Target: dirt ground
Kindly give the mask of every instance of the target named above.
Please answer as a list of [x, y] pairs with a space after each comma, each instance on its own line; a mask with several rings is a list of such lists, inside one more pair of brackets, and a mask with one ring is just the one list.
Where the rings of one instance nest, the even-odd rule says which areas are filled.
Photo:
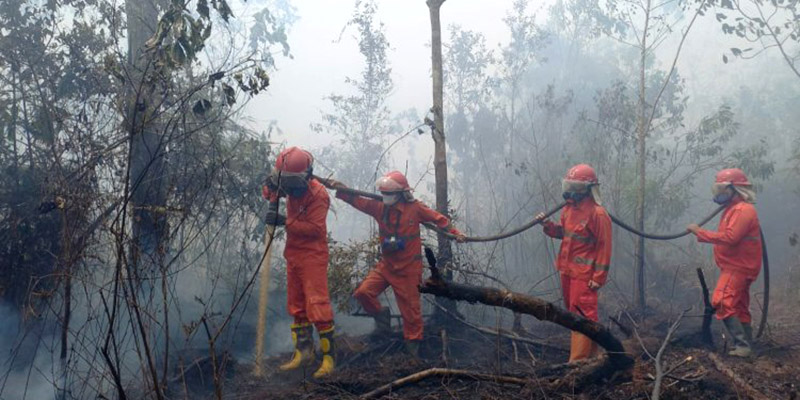
[[[510, 384], [456, 377], [433, 377], [395, 389], [380, 398], [393, 399], [650, 399], [653, 388], [654, 363], [642, 347], [655, 356], [671, 323], [666, 317], [656, 315], [649, 318], [648, 326], [638, 326], [639, 340], [634, 337], [625, 339], [626, 348], [635, 356], [636, 364], [633, 371], [587, 382], [580, 377], [581, 371], [565, 367], [553, 373], [552, 365], [562, 366], [567, 358], [568, 332], [559, 327], [526, 319], [524, 328], [537, 334], [528, 336], [547, 345], [538, 346], [488, 334], [455, 322], [446, 333], [446, 340], [442, 339], [441, 331], [429, 326], [421, 351], [422, 360], [413, 361], [406, 355], [400, 334], [380, 340], [363, 337], [338, 336], [337, 344], [338, 369], [334, 376], [319, 381], [310, 377], [317, 365], [288, 373], [277, 372], [277, 366], [290, 358], [289, 353], [266, 359], [267, 376], [253, 378], [251, 364], [237, 363], [225, 384], [226, 399], [354, 399], [394, 380], [434, 367], [468, 370], [476, 373], [511, 376], [524, 379], [524, 384]], [[757, 343], [755, 356], [748, 361], [725, 356], [726, 344], [719, 322], [714, 322], [715, 348], [707, 348], [699, 338], [700, 320], [696, 315], [685, 318], [664, 352], [662, 365], [669, 373], [662, 383], [661, 399], [797, 399], [800, 373], [800, 317], [788, 308], [775, 307], [768, 332]], [[442, 349], [446, 341], [448, 351], [444, 357]], [[626, 336], [615, 328], [620, 339]], [[203, 398], [205, 394], [192, 397]]]

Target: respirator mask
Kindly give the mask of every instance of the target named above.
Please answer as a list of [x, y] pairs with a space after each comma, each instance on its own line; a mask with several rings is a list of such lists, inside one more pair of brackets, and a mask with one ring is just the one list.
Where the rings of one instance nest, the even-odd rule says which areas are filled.
[[712, 200], [716, 203], [720, 205], [726, 204], [731, 201], [734, 195], [734, 190], [732, 185], [724, 183], [715, 183], [712, 187]]
[[308, 191], [308, 181], [309, 173], [295, 173], [273, 170], [273, 171], [268, 180], [268, 187], [272, 190], [277, 189], [278, 192], [289, 196], [290, 197], [302, 197]]
[[400, 200], [402, 193], [388, 192], [382, 192], [382, 196], [383, 204], [387, 206], [391, 206], [397, 204]]
[[591, 185], [583, 182], [570, 181], [565, 179], [566, 180], [562, 180], [562, 196], [565, 201], [573, 203], [578, 203], [587, 197], [591, 195], [590, 189]]

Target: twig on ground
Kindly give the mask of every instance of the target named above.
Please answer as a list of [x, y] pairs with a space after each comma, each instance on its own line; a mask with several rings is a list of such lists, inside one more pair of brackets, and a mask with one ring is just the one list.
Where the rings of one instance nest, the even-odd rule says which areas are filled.
[[466, 370], [451, 369], [445, 368], [433, 368], [424, 370], [391, 382], [363, 395], [361, 399], [371, 399], [379, 397], [401, 387], [416, 383], [428, 378], [435, 377], [443, 377], [467, 379], [481, 381], [490, 381], [498, 383], [512, 384], [524, 386], [530, 381], [526, 379], [510, 376], [485, 374]]
[[448, 348], [447, 331], [444, 329], [441, 330], [442, 350], [442, 361], [445, 366], [449, 365], [448, 364], [448, 356], [447, 358]]
[[665, 375], [661, 359], [666, 348], [670, 341], [670, 339], [679, 326], [684, 316], [692, 307], [684, 310], [681, 313], [669, 329], [663, 342], [654, 360], [656, 373], [653, 391], [651, 396], [653, 400], [660, 400], [661, 384]]
[[708, 356], [713, 363], [715, 368], [732, 380], [735, 385], [741, 389], [751, 398], [755, 400], [768, 400], [767, 396], [759, 392], [748, 383], [731, 368], [726, 364], [714, 353], [709, 353]]

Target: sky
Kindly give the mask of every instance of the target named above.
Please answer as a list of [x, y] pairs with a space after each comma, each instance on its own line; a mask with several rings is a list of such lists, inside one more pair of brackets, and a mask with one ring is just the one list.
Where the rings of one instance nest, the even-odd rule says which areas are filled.
[[[269, 122], [276, 119], [288, 145], [300, 145], [311, 139], [317, 144], [323, 139], [310, 131], [309, 124], [320, 120], [320, 116], [326, 105], [324, 97], [333, 93], [347, 93], [346, 76], [357, 76], [363, 65], [363, 60], [359, 54], [353, 30], [348, 30], [340, 35], [352, 13], [354, 2], [349, 0], [303, 0], [293, 2], [300, 18], [292, 28], [289, 38], [293, 59], [281, 58], [277, 60], [277, 71], [272, 73], [270, 89], [266, 93], [251, 100], [246, 112], [258, 126], [267, 126]], [[384, 0], [379, 2], [379, 19], [385, 24], [386, 34], [392, 48], [389, 56], [396, 88], [387, 105], [393, 110], [405, 110], [413, 107], [421, 114], [432, 105], [430, 46], [431, 29], [428, 9], [424, 0]], [[490, 46], [508, 40], [508, 34], [502, 20], [511, 5], [512, 0], [449, 0], [442, 5], [441, 16], [443, 30], [453, 24], [484, 33]], [[442, 37], [446, 42], [447, 34], [445, 30]]]

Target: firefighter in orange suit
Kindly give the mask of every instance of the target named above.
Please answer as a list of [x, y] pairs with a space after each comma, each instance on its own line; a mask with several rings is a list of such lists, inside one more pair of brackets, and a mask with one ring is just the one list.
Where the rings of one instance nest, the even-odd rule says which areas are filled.
[[[376, 325], [376, 333], [383, 334], [391, 332], [389, 309], [381, 306], [377, 296], [388, 287], [392, 286], [403, 323], [403, 334], [409, 353], [414, 357], [418, 357], [419, 342], [423, 337], [423, 323], [421, 311], [421, 296], [419, 290], [423, 271], [420, 223], [431, 222], [457, 236], [463, 242], [463, 235], [451, 225], [447, 217], [431, 209], [423, 203], [413, 199], [411, 189], [405, 176], [396, 170], [385, 175], [376, 182], [376, 186], [383, 196], [383, 201], [359, 197], [341, 190], [337, 191], [336, 197], [350, 204], [355, 208], [375, 218], [378, 222], [381, 245], [381, 259], [355, 291], [354, 295], [367, 313], [374, 317]], [[333, 188], [346, 188], [342, 183], [335, 182]]]
[[281, 152], [263, 193], [266, 200], [277, 201], [278, 196], [286, 196], [286, 217], [271, 210], [267, 215], [267, 222], [285, 226], [286, 242], [284, 253], [287, 264], [287, 306], [289, 314], [293, 316], [292, 335], [295, 348], [291, 361], [280, 366], [283, 371], [292, 370], [315, 362], [313, 327], [317, 327], [323, 358], [322, 363], [313, 376], [317, 379], [328, 375], [334, 371], [334, 329], [333, 314], [328, 290], [327, 273], [329, 255], [326, 220], [330, 202], [329, 196], [324, 186], [312, 177], [313, 158], [310, 153], [297, 147], [291, 147]]
[[721, 273], [712, 297], [712, 305], [715, 309], [717, 319], [722, 320], [732, 337], [735, 346], [728, 355], [743, 357], [748, 357], [751, 353], [752, 334], [749, 291], [750, 285], [759, 275], [762, 265], [762, 245], [759, 219], [754, 206], [755, 194], [747, 177], [741, 169], [724, 169], [717, 174], [712, 188], [713, 200], [720, 205], [727, 205], [720, 219], [717, 231], [705, 230], [694, 224], [688, 226], [700, 242], [713, 244], [714, 259]]
[[[559, 224], [548, 220], [543, 222], [544, 234], [562, 240], [556, 264], [561, 277], [562, 294], [567, 309], [571, 312], [579, 314], [592, 321], [598, 321], [598, 291], [606, 282], [612, 254], [612, 233], [610, 216], [600, 204], [599, 182], [593, 168], [585, 163], [570, 168], [562, 182], [563, 196], [567, 203], [561, 214]], [[583, 334], [573, 331], [571, 339], [570, 362], [595, 356], [597, 350], [597, 344]], [[544, 218], [544, 214], [539, 214], [537, 218]]]

